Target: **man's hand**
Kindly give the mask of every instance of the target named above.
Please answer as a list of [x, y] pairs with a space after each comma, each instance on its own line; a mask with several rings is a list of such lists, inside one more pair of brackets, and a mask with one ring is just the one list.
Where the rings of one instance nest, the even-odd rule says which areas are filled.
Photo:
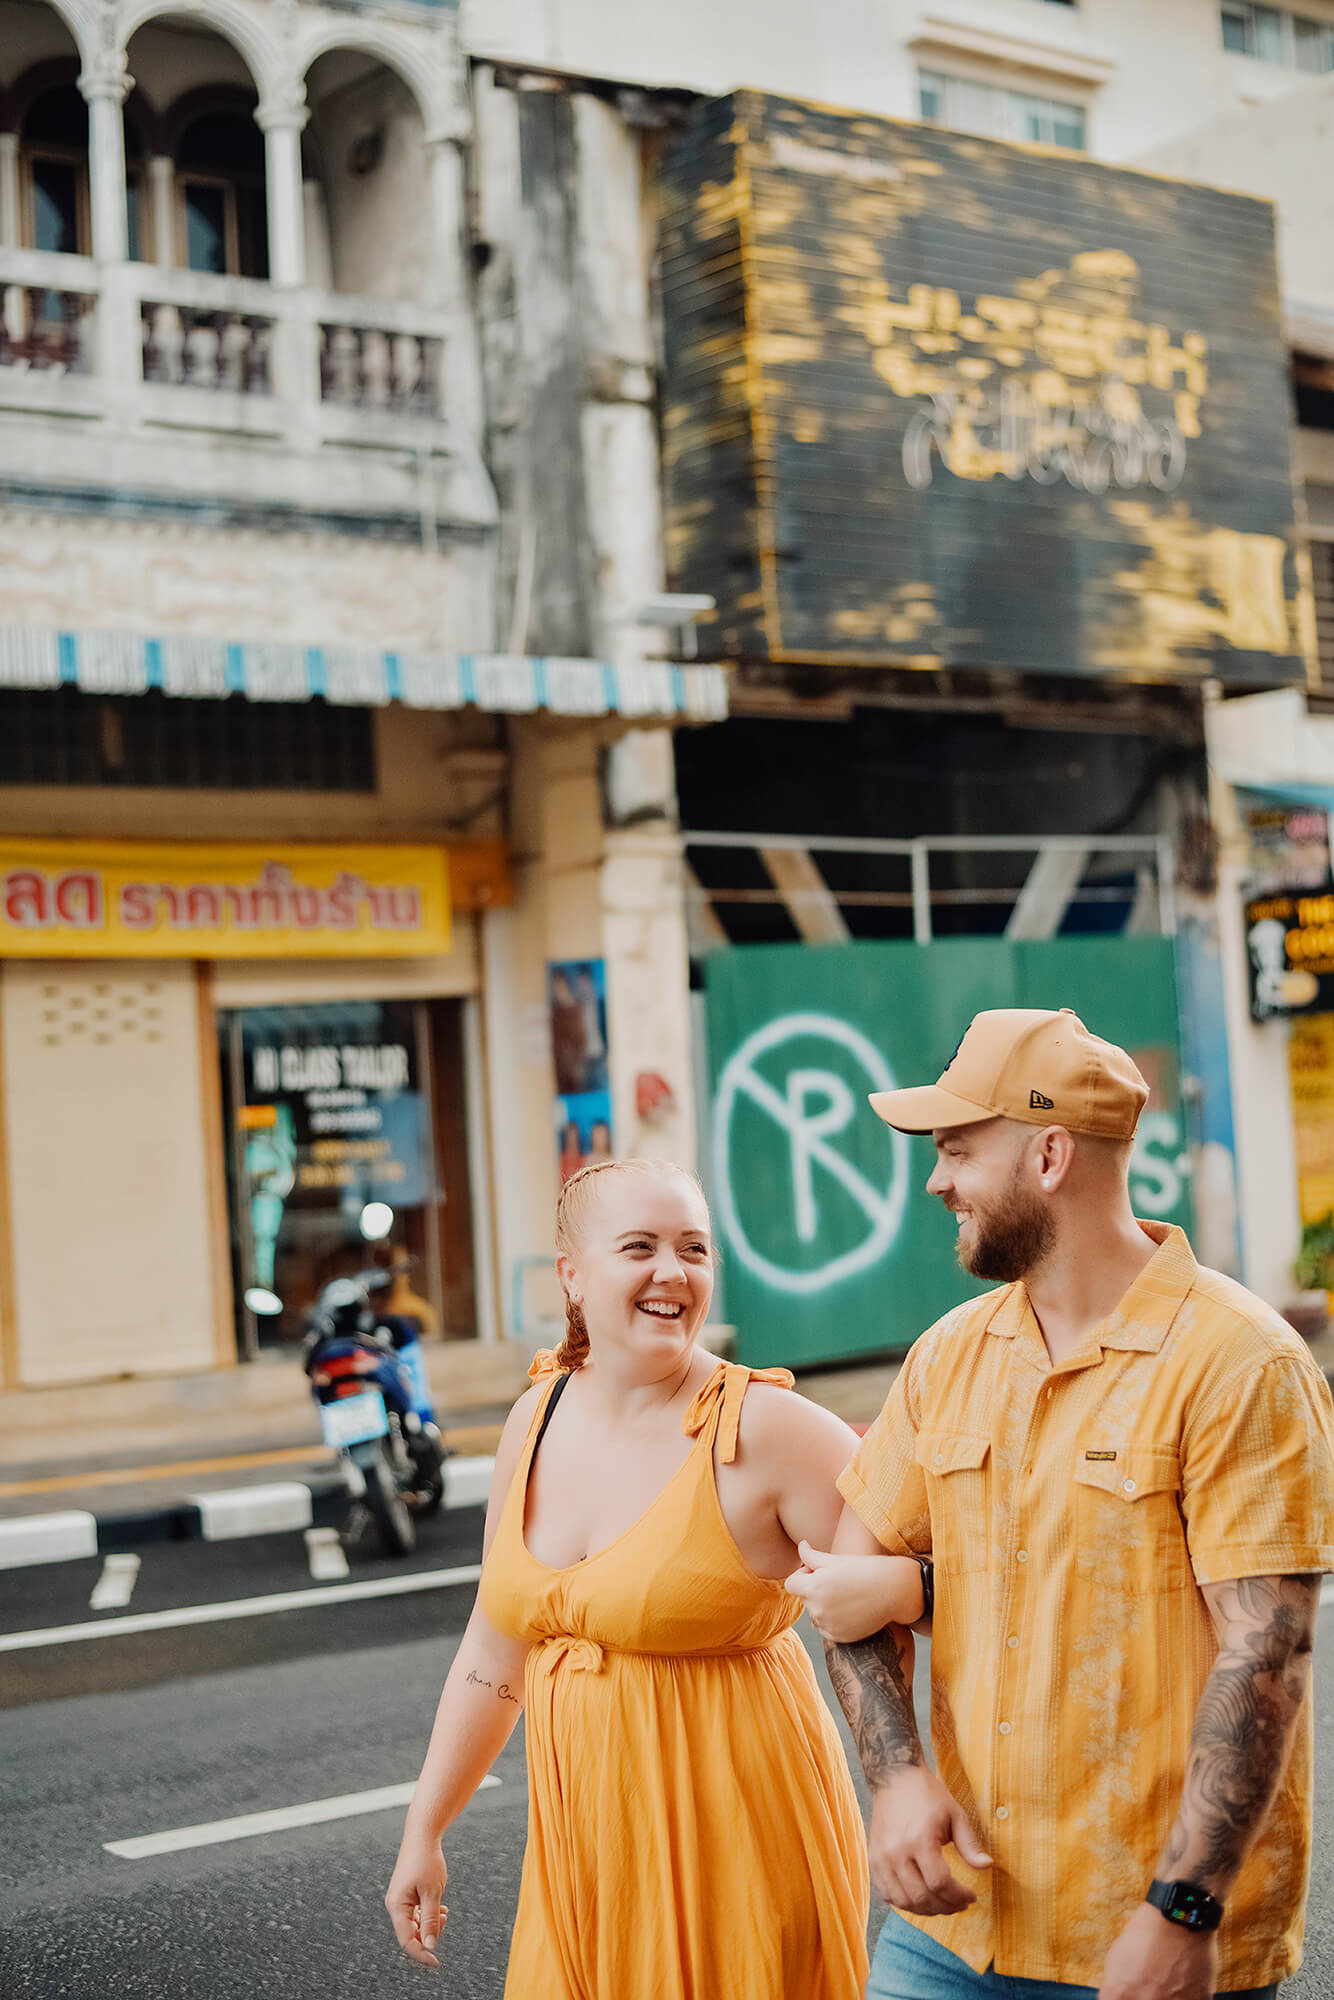
[[1138, 1907], [1108, 1952], [1097, 2000], [1213, 2000], [1219, 1971], [1217, 1937], [1215, 1932], [1196, 1932], [1169, 1922], [1147, 1902]]
[[992, 1860], [980, 1843], [964, 1811], [941, 1781], [924, 1765], [904, 1766], [874, 1792], [869, 1841], [870, 1880], [883, 1900], [899, 1910], [918, 1915], [951, 1915], [975, 1902], [975, 1894], [952, 1873], [943, 1850], [951, 1842], [962, 1860], [973, 1868], [989, 1867]]

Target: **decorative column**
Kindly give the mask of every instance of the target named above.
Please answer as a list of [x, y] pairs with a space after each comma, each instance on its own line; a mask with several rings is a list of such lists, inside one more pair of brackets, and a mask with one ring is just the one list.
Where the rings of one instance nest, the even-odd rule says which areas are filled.
[[125, 421], [133, 409], [141, 381], [140, 307], [135, 287], [135, 268], [129, 265], [123, 103], [133, 83], [127, 72], [125, 50], [110, 41], [99, 50], [79, 78], [79, 88], [88, 105], [92, 254], [100, 268], [96, 316], [97, 369], [108, 412]]
[[425, 142], [429, 164], [432, 208], [432, 268], [428, 278], [430, 303], [444, 309], [451, 319], [442, 384], [442, 408], [461, 434], [480, 442], [484, 427], [481, 367], [464, 244], [465, 178], [462, 145], [468, 128], [452, 114], [427, 131]]
[[173, 268], [175, 263], [175, 231], [174, 162], [170, 157], [154, 156], [147, 161], [147, 166], [154, 264], [163, 268]]
[[256, 113], [256, 122], [264, 133], [266, 146], [266, 188], [269, 246], [270, 282], [276, 286], [293, 288], [305, 285], [304, 204], [300, 148], [300, 137], [309, 116], [302, 86], [299, 93], [280, 101], [262, 103]]
[[126, 71], [124, 50], [109, 51], [79, 77], [79, 87], [89, 107], [89, 168], [93, 256], [101, 264], [118, 264], [126, 262], [128, 239], [123, 103], [132, 82]]
[[0, 247], [19, 248], [21, 237], [19, 203], [18, 136], [15, 131], [0, 132]]

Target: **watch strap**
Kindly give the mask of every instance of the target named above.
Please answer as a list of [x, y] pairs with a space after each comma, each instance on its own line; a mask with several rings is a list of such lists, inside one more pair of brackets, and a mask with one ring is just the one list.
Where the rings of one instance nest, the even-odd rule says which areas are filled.
[[1215, 1931], [1221, 1923], [1224, 1912], [1222, 1903], [1197, 1884], [1181, 1881], [1166, 1881], [1155, 1879], [1151, 1883], [1145, 1899], [1169, 1921], [1194, 1931]]

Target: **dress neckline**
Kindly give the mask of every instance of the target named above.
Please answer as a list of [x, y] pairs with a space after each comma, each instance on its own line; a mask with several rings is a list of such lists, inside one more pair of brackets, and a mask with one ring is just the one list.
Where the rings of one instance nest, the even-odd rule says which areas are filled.
[[[615, 1549], [646, 1522], [659, 1508], [697, 1457], [706, 1429], [701, 1427], [696, 1433], [691, 1448], [682, 1462], [643, 1512], [637, 1517], [609, 1543], [572, 1563], [562, 1566], [552, 1566], [534, 1555], [526, 1541], [526, 1516], [538, 1431], [535, 1419], [535, 1434], [525, 1462], [518, 1522], [520, 1545], [527, 1559], [549, 1576], [562, 1577], [580, 1572]], [[704, 1390], [700, 1390], [687, 1412], [687, 1422]], [[726, 1363], [720, 1363], [709, 1379], [710, 1384]]]

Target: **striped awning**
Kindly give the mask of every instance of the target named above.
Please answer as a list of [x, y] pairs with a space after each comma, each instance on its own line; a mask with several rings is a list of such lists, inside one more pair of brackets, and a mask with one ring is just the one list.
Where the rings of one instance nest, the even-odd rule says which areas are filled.
[[0, 626], [0, 689], [42, 690], [72, 685], [90, 694], [131, 695], [154, 690], [185, 698], [221, 698], [238, 693], [251, 701], [298, 702], [318, 697], [344, 706], [381, 706], [397, 700], [412, 708], [446, 710], [472, 705], [487, 712], [526, 713], [541, 710], [569, 716], [621, 715], [627, 718], [713, 720], [727, 715], [727, 679], [720, 665], [649, 662], [617, 665], [587, 659], [501, 655], [395, 653], [279, 642], [235, 642], [195, 636], [151, 636], [107, 629], [70, 633], [40, 628]]

